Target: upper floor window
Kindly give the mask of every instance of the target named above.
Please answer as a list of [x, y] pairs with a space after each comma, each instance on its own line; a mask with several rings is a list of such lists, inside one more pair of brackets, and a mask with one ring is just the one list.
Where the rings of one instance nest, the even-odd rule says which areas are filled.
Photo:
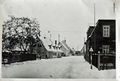
[[103, 37], [110, 37], [110, 26], [108, 25], [103, 25]]

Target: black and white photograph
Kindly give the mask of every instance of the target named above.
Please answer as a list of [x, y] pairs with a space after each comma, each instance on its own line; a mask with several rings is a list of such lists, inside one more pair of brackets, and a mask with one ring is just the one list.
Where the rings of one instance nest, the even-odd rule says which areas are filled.
[[116, 0], [0, 0], [1, 14], [1, 29], [2, 37], [1, 42], [2, 40], [1, 61], [1, 78], [31, 78], [36, 79], [34, 78], [41, 79], [116, 79], [116, 4], [117, 4]]

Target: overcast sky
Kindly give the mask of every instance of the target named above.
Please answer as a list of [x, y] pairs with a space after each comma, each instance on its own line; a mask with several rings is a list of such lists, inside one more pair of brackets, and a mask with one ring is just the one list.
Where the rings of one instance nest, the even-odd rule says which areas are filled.
[[114, 19], [113, 6], [112, 0], [1, 0], [1, 4], [2, 14], [5, 20], [8, 16], [9, 15], [13, 15], [17, 17], [22, 17], [22, 16], [26, 17], [37, 18], [40, 24], [41, 33], [48, 36], [48, 31], [51, 31], [52, 37], [52, 39], [57, 39], [58, 34], [60, 34], [60, 38], [61, 40], [66, 39], [69, 46], [71, 46], [71, 48], [79, 49], [79, 50], [83, 47], [84, 41], [84, 36], [86, 40], [86, 33], [89, 26], [89, 25], [93, 25], [94, 21], [94, 8], [93, 4], [95, 3], [96, 18], [96, 22], [99, 19]]

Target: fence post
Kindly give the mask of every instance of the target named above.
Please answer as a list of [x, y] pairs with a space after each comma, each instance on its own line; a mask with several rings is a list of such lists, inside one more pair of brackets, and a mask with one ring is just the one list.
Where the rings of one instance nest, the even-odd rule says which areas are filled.
[[91, 70], [92, 68], [92, 51], [91, 53]]
[[91, 70], [92, 68], [92, 55], [93, 51], [92, 46], [89, 51], [90, 51], [90, 59], [91, 63], [90, 61], [91, 65]]
[[100, 53], [98, 53], [98, 70], [100, 70]]

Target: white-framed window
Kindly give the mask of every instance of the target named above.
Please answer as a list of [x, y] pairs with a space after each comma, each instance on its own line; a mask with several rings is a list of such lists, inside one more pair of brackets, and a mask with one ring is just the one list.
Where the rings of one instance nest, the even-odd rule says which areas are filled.
[[103, 45], [102, 48], [102, 53], [106, 54], [110, 52], [109, 51], [110, 46], [108, 45]]
[[110, 37], [110, 25], [103, 25], [103, 37]]

